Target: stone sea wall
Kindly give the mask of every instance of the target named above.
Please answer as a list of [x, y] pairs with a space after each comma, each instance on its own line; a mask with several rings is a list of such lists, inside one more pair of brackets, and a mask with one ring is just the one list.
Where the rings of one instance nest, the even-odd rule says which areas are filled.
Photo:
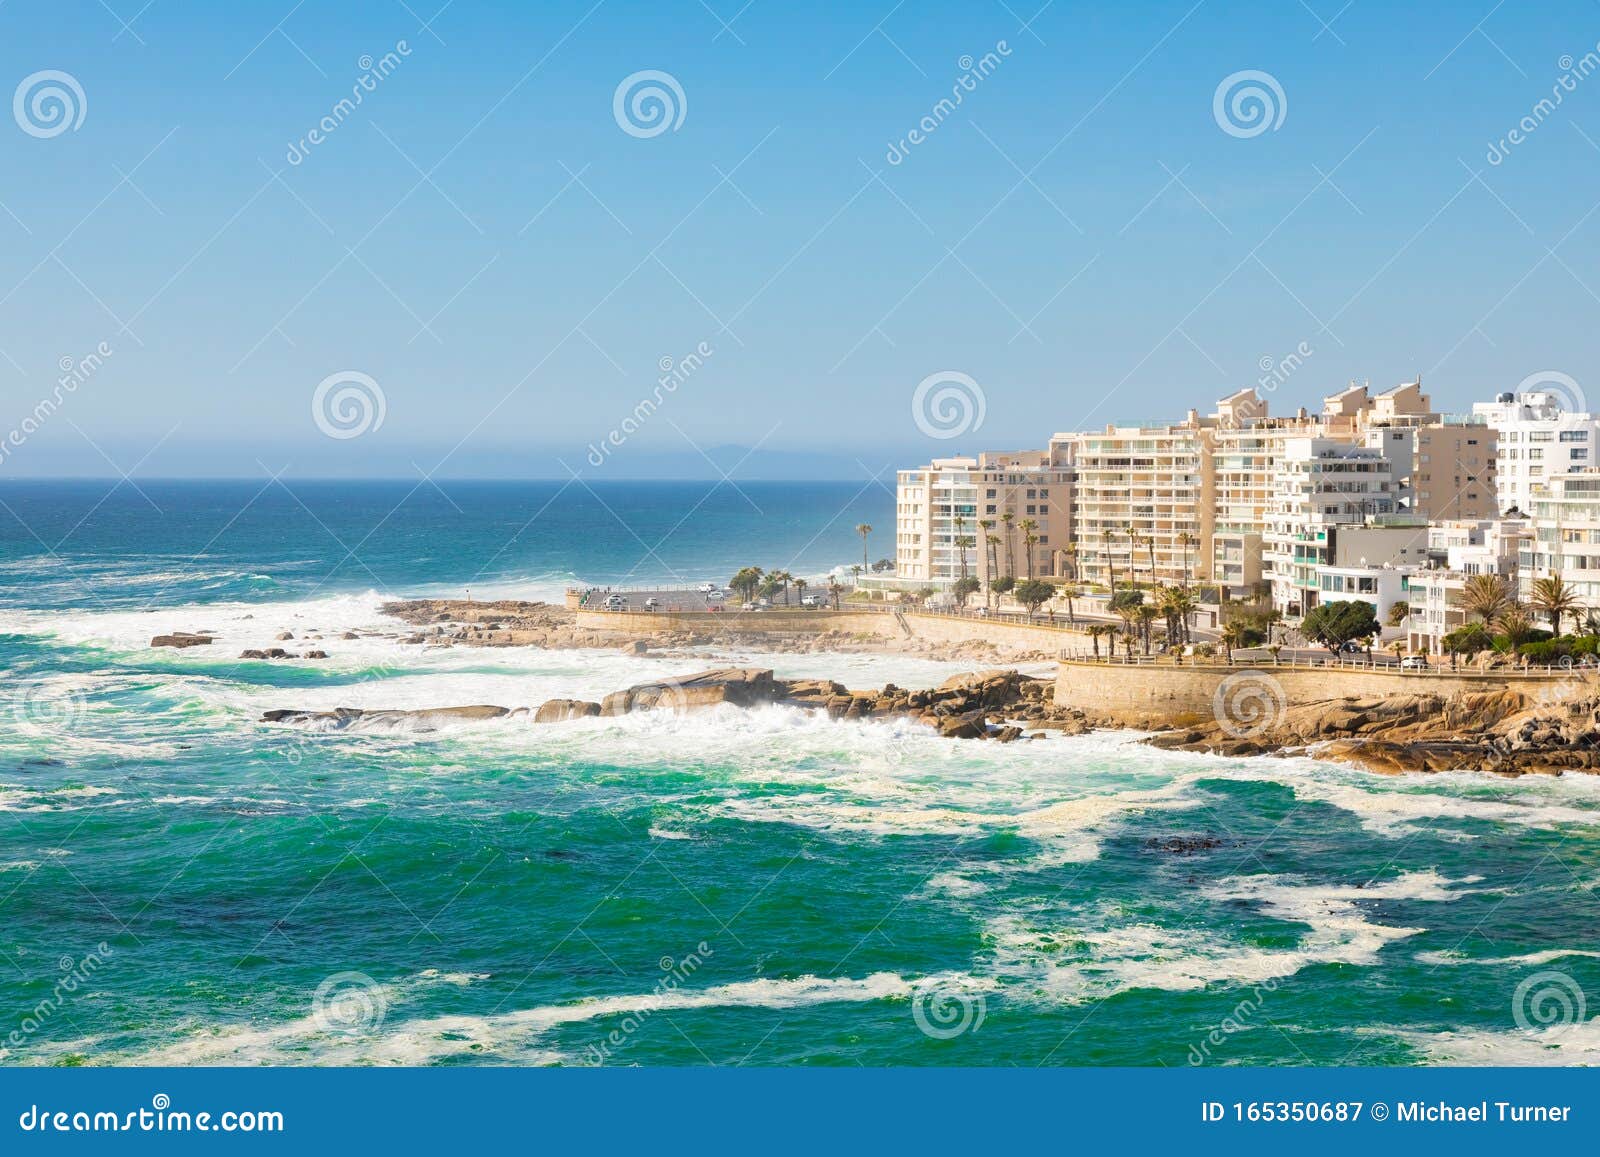
[[1443, 673], [1333, 667], [1220, 665], [1122, 664], [1068, 661], [1060, 662], [1055, 691], [1056, 704], [1080, 710], [1100, 724], [1145, 729], [1192, 726], [1213, 719], [1219, 710], [1238, 711], [1233, 705], [1240, 696], [1256, 698], [1265, 709], [1283, 708], [1352, 696], [1366, 697], [1423, 694], [1445, 695], [1502, 690], [1509, 686], [1532, 689], [1558, 682], [1571, 675], [1530, 675], [1503, 673]]

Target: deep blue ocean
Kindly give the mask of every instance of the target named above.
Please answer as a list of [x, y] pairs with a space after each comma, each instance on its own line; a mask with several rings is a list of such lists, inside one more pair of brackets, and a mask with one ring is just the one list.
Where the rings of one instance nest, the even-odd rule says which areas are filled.
[[[871, 523], [870, 557], [892, 554], [894, 496], [876, 484], [289, 483], [6, 483], [0, 490], [0, 1063], [21, 1065], [154, 1064], [1056, 1065], [1593, 1063], [1600, 1049], [1590, 992], [1600, 996], [1600, 784], [1590, 777], [1379, 776], [1299, 759], [1232, 759], [1156, 751], [1119, 732], [1006, 745], [944, 741], [908, 722], [829, 720], [792, 708], [633, 716], [537, 726], [523, 720], [323, 731], [260, 722], [272, 707], [532, 706], [554, 696], [587, 697], [727, 659], [862, 685], [932, 686], [961, 666], [892, 655], [699, 655], [418, 647], [380, 605], [411, 594], [557, 599], [567, 583], [699, 582], [754, 564], [819, 578], [862, 558], [856, 523]], [[242, 660], [286, 632], [327, 660]], [[175, 630], [218, 631], [212, 647], [151, 650], [151, 636]]]

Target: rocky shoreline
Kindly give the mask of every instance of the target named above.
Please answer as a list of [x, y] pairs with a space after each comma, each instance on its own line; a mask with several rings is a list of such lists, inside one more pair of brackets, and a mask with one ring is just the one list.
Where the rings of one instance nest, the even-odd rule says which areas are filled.
[[558, 723], [586, 717], [623, 715], [643, 711], [687, 712], [726, 703], [747, 708], [776, 703], [820, 710], [835, 718], [910, 718], [928, 725], [945, 738], [1005, 741], [1042, 737], [1048, 730], [1078, 735], [1091, 729], [1081, 712], [1052, 703], [1052, 680], [1028, 678], [1015, 670], [990, 670], [952, 677], [935, 689], [908, 691], [890, 684], [876, 691], [852, 691], [831, 680], [778, 679], [769, 668], [724, 668], [639, 684], [608, 694], [601, 702], [553, 698], [534, 708], [479, 705], [406, 711], [339, 707], [329, 711], [282, 709], [264, 712], [261, 721], [342, 730], [365, 724], [403, 724], [420, 730], [455, 721], [519, 718], [535, 724]]
[[729, 616], [727, 626], [705, 631], [641, 632], [620, 627], [606, 630], [578, 626], [576, 612], [553, 604], [507, 600], [480, 603], [451, 599], [421, 599], [384, 603], [382, 612], [416, 629], [400, 640], [407, 644], [441, 646], [511, 647], [534, 646], [549, 649], [621, 649], [671, 658], [705, 658], [704, 648], [784, 654], [803, 653], [899, 654], [939, 661], [984, 663], [1047, 662], [1056, 656], [1041, 650], [1008, 647], [985, 639], [942, 644], [919, 639], [893, 639], [834, 630], [807, 632], [761, 630], [750, 616]]
[[1289, 706], [1247, 726], [1225, 719], [1160, 733], [1145, 742], [1169, 750], [1199, 751], [1228, 756], [1298, 755], [1353, 764], [1378, 773], [1473, 771], [1508, 776], [1600, 771], [1600, 690], [1592, 683], [1577, 679], [1532, 693], [1512, 687], [1449, 695], [1433, 693], [1351, 696]]

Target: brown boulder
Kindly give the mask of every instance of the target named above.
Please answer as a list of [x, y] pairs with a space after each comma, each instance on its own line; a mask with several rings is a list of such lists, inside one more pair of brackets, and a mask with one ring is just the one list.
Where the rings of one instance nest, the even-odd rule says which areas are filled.
[[215, 640], [211, 635], [187, 632], [176, 632], [170, 634], [158, 635], [152, 638], [150, 645], [153, 648], [168, 647], [181, 649], [195, 646], [212, 644]]
[[541, 704], [534, 717], [534, 723], [546, 723], [566, 721], [572, 719], [599, 715], [601, 711], [601, 704], [590, 701], [567, 699], [553, 699]]

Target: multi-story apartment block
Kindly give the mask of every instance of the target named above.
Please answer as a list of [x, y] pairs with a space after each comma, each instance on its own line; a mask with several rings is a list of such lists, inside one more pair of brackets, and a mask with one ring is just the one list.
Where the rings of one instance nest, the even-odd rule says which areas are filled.
[[1514, 510], [1529, 514], [1536, 488], [1553, 476], [1600, 465], [1600, 418], [1591, 413], [1569, 411], [1557, 393], [1543, 391], [1518, 394], [1501, 392], [1492, 403], [1475, 403], [1472, 412], [1498, 434], [1496, 482], [1498, 514]]
[[1050, 450], [1058, 460], [1071, 461], [1073, 473], [1072, 524], [1081, 579], [1103, 585], [1112, 582], [1171, 583], [1209, 575], [1207, 557], [1214, 519], [1214, 475], [1211, 467], [1212, 445], [1208, 435], [1215, 421], [1191, 413], [1180, 423], [1140, 425], [1108, 425], [1102, 432], [1055, 435]]
[[1535, 489], [1531, 501], [1531, 535], [1523, 540], [1519, 560], [1520, 591], [1526, 599], [1536, 578], [1553, 575], [1561, 577], [1585, 607], [1600, 608], [1600, 470], [1580, 473], [1565, 473], [1545, 478], [1543, 485]]
[[866, 586], [950, 588], [963, 574], [987, 584], [991, 578], [1007, 574], [1019, 577], [1056, 575], [1071, 561], [1071, 467], [1053, 460], [1049, 451], [986, 452], [977, 457], [941, 457], [922, 467], [897, 473], [896, 568], [893, 582], [869, 581]]
[[1469, 618], [1461, 603], [1467, 580], [1474, 575], [1491, 574], [1513, 579], [1518, 572], [1520, 547], [1531, 537], [1527, 519], [1490, 520], [1435, 521], [1428, 529], [1428, 548], [1430, 568], [1411, 576], [1407, 641], [1412, 650], [1441, 653], [1443, 637], [1464, 626]]
[[1378, 449], [1324, 437], [1299, 437], [1286, 440], [1282, 457], [1274, 465], [1271, 502], [1264, 519], [1263, 568], [1274, 606], [1287, 618], [1299, 618], [1318, 604], [1321, 587], [1320, 567], [1422, 563], [1426, 558], [1426, 524], [1400, 511], [1393, 464]]

